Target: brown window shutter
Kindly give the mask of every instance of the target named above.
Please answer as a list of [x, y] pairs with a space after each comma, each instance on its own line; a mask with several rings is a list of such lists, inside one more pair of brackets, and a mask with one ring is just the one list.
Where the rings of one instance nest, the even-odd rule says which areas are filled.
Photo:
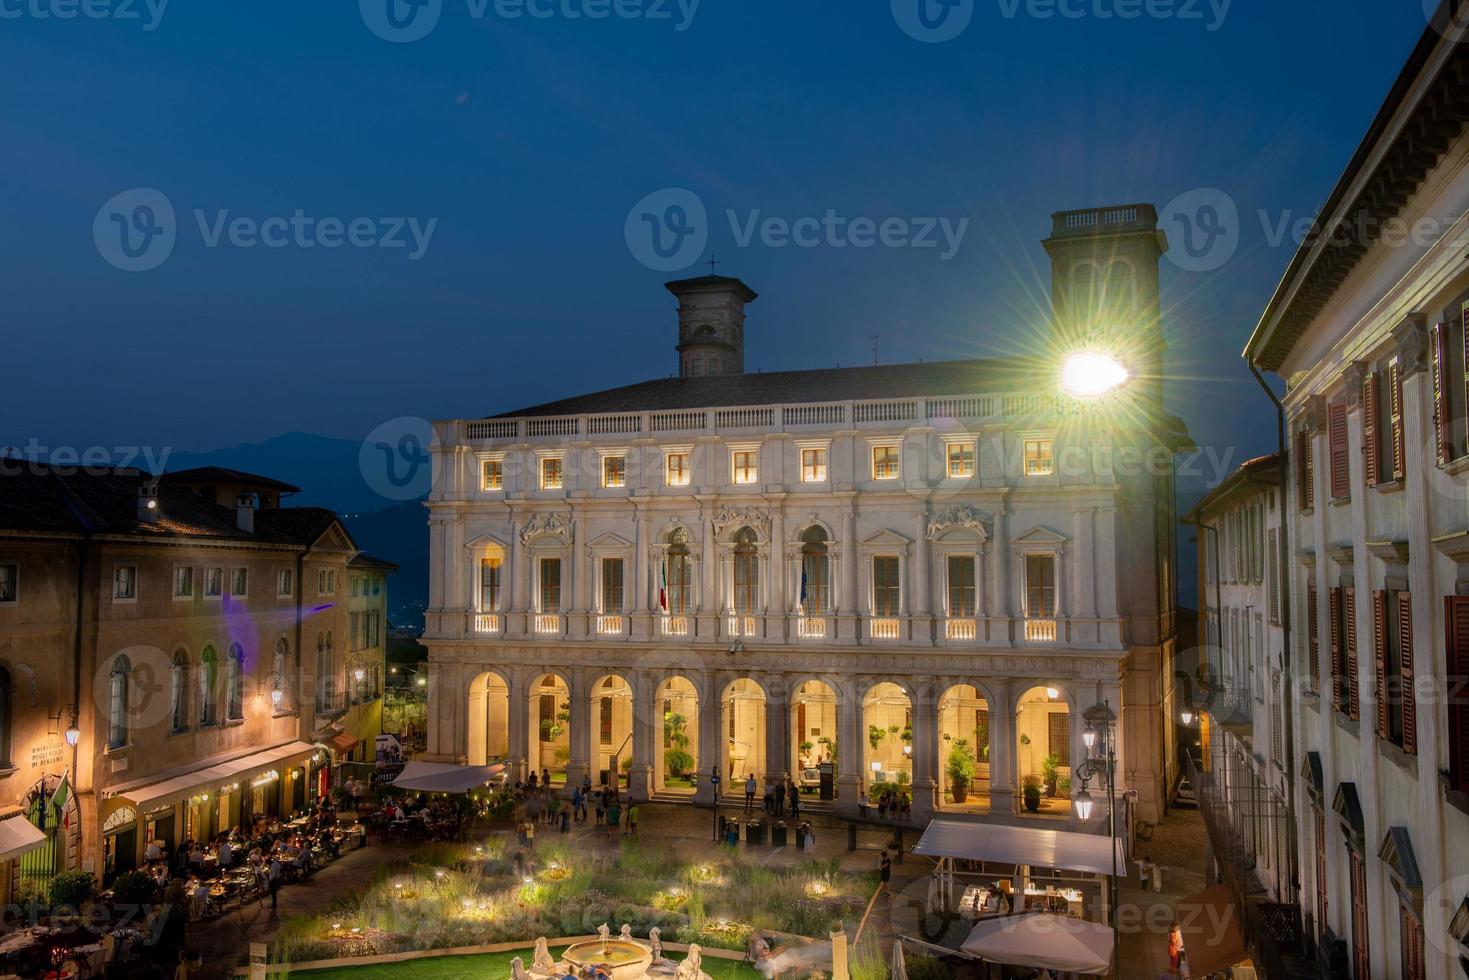
[[1375, 674], [1376, 730], [1379, 738], [1386, 740], [1390, 738], [1387, 661], [1388, 657], [1386, 628], [1388, 595], [1386, 591], [1374, 591], [1372, 596], [1373, 636]]
[[1310, 673], [1309, 690], [1319, 693], [1319, 622], [1317, 589], [1313, 585], [1307, 589], [1307, 619], [1308, 661]]
[[1333, 707], [1338, 709], [1343, 702], [1342, 693], [1342, 678], [1341, 674], [1342, 652], [1341, 620], [1342, 588], [1331, 588], [1329, 592], [1329, 638], [1330, 670], [1331, 674]]
[[1453, 789], [1469, 794], [1469, 693], [1463, 681], [1469, 677], [1469, 596], [1445, 596], [1446, 616], [1446, 640], [1447, 650], [1446, 679], [1449, 693], [1448, 714], [1450, 737], [1450, 783]]
[[1433, 393], [1433, 411], [1437, 465], [1444, 466], [1451, 457], [1449, 421], [1446, 417], [1447, 407], [1446, 386], [1447, 356], [1446, 339], [1449, 325], [1439, 322], [1433, 328], [1431, 342], [1431, 369]]
[[1379, 444], [1379, 403], [1378, 376], [1374, 373], [1369, 373], [1364, 380], [1363, 389], [1363, 434], [1366, 482], [1367, 486], [1374, 487], [1379, 483], [1379, 469], [1381, 456]]
[[1331, 496], [1335, 499], [1348, 498], [1350, 489], [1349, 448], [1347, 429], [1347, 413], [1345, 401], [1338, 400], [1328, 407], [1328, 432]]
[[1402, 700], [1403, 749], [1410, 754], [1416, 754], [1416, 695], [1414, 687], [1414, 662], [1411, 597], [1407, 591], [1397, 593], [1400, 661], [1400, 696]]
[[1394, 360], [1388, 368], [1388, 388], [1389, 410], [1391, 479], [1397, 481], [1405, 479], [1405, 456], [1402, 381], [1400, 362]]
[[1299, 431], [1296, 437], [1296, 474], [1299, 510], [1310, 510], [1314, 503], [1314, 494], [1311, 455], [1311, 435], [1305, 431]]
[[1353, 980], [1370, 980], [1370, 957], [1368, 943], [1368, 917], [1365, 876], [1365, 866], [1363, 858], [1357, 851], [1349, 849], [1351, 903], [1352, 907], [1352, 930]]
[[1326, 823], [1323, 810], [1314, 807], [1316, 847], [1316, 875], [1318, 927], [1318, 936], [1324, 936], [1328, 927], [1329, 906], [1328, 891], [1328, 877], [1326, 833]]
[[1401, 925], [1402, 967], [1404, 980], [1424, 980], [1426, 963], [1424, 945], [1424, 931], [1422, 925], [1406, 907], [1400, 907]]
[[1343, 595], [1344, 635], [1346, 684], [1348, 693], [1348, 716], [1355, 721], [1360, 720], [1360, 697], [1358, 663], [1358, 641], [1355, 617], [1355, 588], [1344, 588]]

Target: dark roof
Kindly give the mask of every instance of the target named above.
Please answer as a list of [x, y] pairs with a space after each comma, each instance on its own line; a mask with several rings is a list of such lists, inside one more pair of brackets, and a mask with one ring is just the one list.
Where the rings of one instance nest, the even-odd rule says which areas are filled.
[[0, 530], [81, 534], [136, 535], [147, 538], [188, 537], [306, 545], [314, 543], [338, 519], [331, 511], [318, 508], [287, 508], [257, 511], [254, 533], [239, 530], [235, 508], [222, 506], [182, 485], [159, 481], [157, 519], [153, 524], [138, 518], [139, 488], [153, 478], [139, 470], [127, 468], [58, 468], [32, 462], [8, 461], [0, 467]]
[[493, 417], [552, 416], [837, 401], [973, 394], [1033, 386], [1047, 363], [1039, 358], [1013, 357], [828, 369], [774, 372], [708, 377], [659, 379], [564, 399], [501, 414]]
[[206, 483], [238, 483], [288, 493], [299, 493], [300, 488], [284, 482], [263, 476], [229, 468], [214, 466], [205, 466], [164, 474], [160, 479], [171, 482]]
[[1238, 469], [1205, 495], [1191, 510], [1180, 519], [1180, 523], [1189, 524], [1197, 523], [1202, 517], [1203, 512], [1226, 498], [1247, 481], [1259, 482], [1263, 478], [1275, 473], [1281, 462], [1281, 455], [1277, 452], [1248, 460], [1241, 464]]
[[[1441, 1], [1344, 171], [1295, 254], [1245, 347], [1244, 358], [1267, 370], [1278, 371], [1308, 326], [1374, 243], [1353, 230], [1318, 252], [1316, 248], [1323, 235], [1335, 235], [1339, 213], [1355, 230], [1354, 218], [1370, 219], [1363, 227], [1380, 229], [1387, 219], [1399, 215], [1464, 127], [1463, 87], [1469, 72], [1469, 49], [1460, 47], [1413, 108], [1412, 117], [1395, 131], [1394, 125], [1440, 45], [1451, 42], [1456, 0]], [[1389, 135], [1397, 132], [1371, 171], [1367, 166]], [[1347, 196], [1361, 180], [1362, 190], [1350, 201]]]
[[349, 565], [355, 567], [367, 567], [383, 569], [391, 571], [399, 569], [399, 565], [393, 562], [375, 557], [364, 552], [360, 552], [350, 560]]

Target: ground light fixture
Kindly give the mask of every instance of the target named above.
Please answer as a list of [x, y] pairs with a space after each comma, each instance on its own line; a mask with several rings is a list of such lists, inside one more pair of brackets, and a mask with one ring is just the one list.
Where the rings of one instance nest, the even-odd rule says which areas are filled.
[[1130, 376], [1128, 369], [1115, 357], [1104, 352], [1092, 350], [1082, 350], [1068, 355], [1061, 364], [1060, 389], [1077, 398], [1091, 399], [1100, 397], [1126, 384]]

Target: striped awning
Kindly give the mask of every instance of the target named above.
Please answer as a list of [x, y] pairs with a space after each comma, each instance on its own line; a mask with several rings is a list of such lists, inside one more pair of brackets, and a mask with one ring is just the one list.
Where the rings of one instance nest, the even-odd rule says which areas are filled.
[[196, 768], [161, 780], [141, 781], [109, 788], [108, 799], [126, 799], [143, 812], [148, 812], [178, 801], [197, 791], [209, 791], [222, 784], [245, 780], [276, 767], [303, 760], [317, 751], [316, 746], [302, 741], [293, 741], [273, 748], [212, 764], [205, 760]]
[[32, 824], [23, 815], [0, 820], [0, 861], [9, 861], [20, 857], [44, 845], [48, 839], [46, 834]]

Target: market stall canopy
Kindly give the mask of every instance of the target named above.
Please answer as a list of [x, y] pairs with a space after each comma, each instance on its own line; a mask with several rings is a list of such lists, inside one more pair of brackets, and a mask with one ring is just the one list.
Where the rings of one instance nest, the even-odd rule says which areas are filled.
[[913, 853], [936, 858], [951, 858], [974, 861], [992, 861], [1109, 875], [1114, 871], [1112, 854], [1109, 850], [1109, 839], [1114, 847], [1118, 874], [1126, 874], [1127, 863], [1120, 841], [1105, 836], [1034, 828], [983, 824], [954, 820], [936, 819], [929, 824]]
[[48, 841], [47, 835], [22, 816], [16, 816], [0, 821], [0, 862], [13, 860], [42, 846]]
[[1044, 913], [1023, 915], [988, 919], [977, 924], [960, 948], [963, 952], [997, 964], [1034, 967], [1078, 974], [1104, 974], [1110, 969], [1115, 937], [1108, 926], [1071, 917]]
[[1204, 976], [1234, 967], [1247, 959], [1248, 955], [1238, 924], [1239, 918], [1227, 886], [1219, 885], [1179, 901], [1174, 907], [1191, 973], [1197, 976]]
[[392, 783], [395, 788], [422, 792], [463, 793], [479, 788], [494, 780], [504, 772], [505, 765], [474, 766], [420, 762], [414, 761], [408, 763]]
[[244, 780], [264, 771], [305, 759], [317, 752], [316, 746], [302, 741], [292, 741], [276, 747], [235, 758], [213, 763], [206, 759], [187, 771], [165, 779], [143, 780], [110, 788], [108, 798], [120, 797], [130, 801], [143, 813], [167, 805], [200, 790], [208, 791], [221, 784]]
[[332, 736], [327, 743], [334, 753], [341, 757], [353, 751], [360, 742], [359, 738], [353, 734], [344, 732]]

